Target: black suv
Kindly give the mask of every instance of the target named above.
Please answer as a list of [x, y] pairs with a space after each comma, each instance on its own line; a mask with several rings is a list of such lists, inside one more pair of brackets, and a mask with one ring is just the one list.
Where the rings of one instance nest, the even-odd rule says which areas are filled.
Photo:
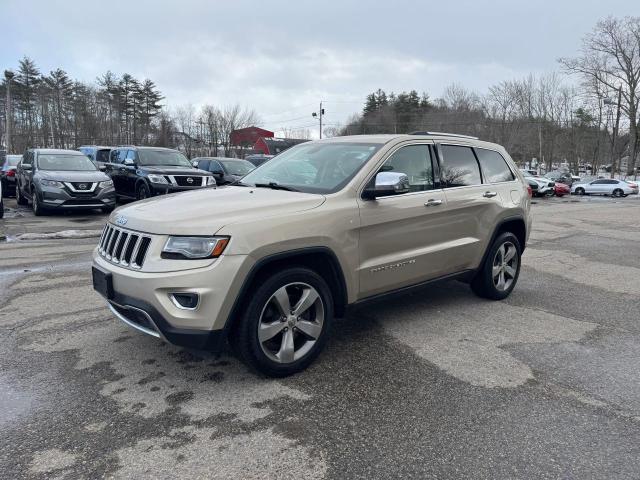
[[215, 187], [216, 183], [215, 179], [211, 173], [194, 168], [187, 158], [181, 153], [175, 150], [157, 147], [120, 146], [111, 150], [109, 161], [106, 165], [106, 171], [112, 178], [117, 196], [126, 198], [141, 199], [156, 195], [180, 191], [211, 187]]

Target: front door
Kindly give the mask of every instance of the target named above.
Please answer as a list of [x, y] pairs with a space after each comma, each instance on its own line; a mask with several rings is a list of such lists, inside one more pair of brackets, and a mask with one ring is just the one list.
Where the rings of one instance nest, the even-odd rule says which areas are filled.
[[447, 273], [447, 262], [443, 260], [441, 252], [447, 249], [452, 237], [445, 227], [448, 215], [446, 199], [434, 173], [432, 144], [426, 142], [403, 145], [391, 152], [379, 171], [391, 171], [404, 173], [409, 177], [410, 189], [409, 193], [378, 197], [374, 200], [358, 199], [361, 221], [359, 241], [360, 263], [359, 269], [360, 289], [360, 298], [418, 283]]

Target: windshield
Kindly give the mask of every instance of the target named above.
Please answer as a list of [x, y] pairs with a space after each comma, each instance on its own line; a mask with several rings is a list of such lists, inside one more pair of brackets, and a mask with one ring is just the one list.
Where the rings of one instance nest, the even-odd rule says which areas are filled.
[[152, 150], [142, 149], [137, 151], [139, 158], [139, 165], [156, 166], [179, 166], [191, 168], [193, 167], [187, 158], [179, 152], [171, 150]]
[[39, 155], [37, 160], [39, 169], [49, 171], [96, 171], [97, 169], [93, 162], [84, 155], [58, 154], [42, 154], [44, 155]]
[[383, 144], [334, 142], [336, 143], [306, 143], [290, 148], [252, 171], [242, 180], [242, 184], [274, 184], [291, 187], [296, 190], [308, 193], [334, 193], [346, 185], [358, 171], [378, 150]]
[[17, 166], [21, 159], [22, 159], [22, 155], [7, 155], [6, 160], [7, 158], [7, 165], [10, 166]]
[[239, 176], [243, 176], [247, 174], [256, 168], [253, 164], [247, 161], [242, 160], [226, 161], [221, 160], [220, 162], [224, 168], [229, 174]]

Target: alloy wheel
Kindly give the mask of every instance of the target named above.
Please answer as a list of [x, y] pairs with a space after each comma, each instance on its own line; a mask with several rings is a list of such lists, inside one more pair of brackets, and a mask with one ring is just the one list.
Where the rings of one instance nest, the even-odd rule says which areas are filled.
[[495, 288], [500, 291], [506, 291], [511, 287], [515, 279], [518, 267], [518, 258], [516, 246], [512, 242], [507, 241], [498, 248], [494, 257], [492, 269], [492, 277]]
[[263, 307], [258, 325], [258, 340], [264, 354], [272, 361], [283, 364], [291, 363], [301, 359], [312, 349], [322, 332], [324, 321], [325, 309], [322, 298], [316, 289], [308, 284], [300, 282], [284, 285], [276, 290]]

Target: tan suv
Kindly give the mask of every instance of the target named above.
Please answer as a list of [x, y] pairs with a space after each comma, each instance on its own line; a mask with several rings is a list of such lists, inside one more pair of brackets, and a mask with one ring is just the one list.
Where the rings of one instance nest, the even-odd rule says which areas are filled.
[[94, 253], [93, 287], [105, 297], [113, 314], [132, 327], [177, 345], [218, 351], [228, 339], [239, 356], [249, 365], [270, 376], [284, 376], [304, 369], [317, 357], [326, 341], [333, 318], [343, 316], [348, 306], [439, 279], [458, 278], [468, 281], [476, 294], [496, 301], [508, 296], [517, 282], [522, 254], [530, 231], [529, 200], [526, 183], [503, 147], [465, 136], [424, 132], [414, 134], [339, 137], [302, 144], [285, 151], [229, 187], [206, 189], [137, 202], [118, 209], [111, 216]]

